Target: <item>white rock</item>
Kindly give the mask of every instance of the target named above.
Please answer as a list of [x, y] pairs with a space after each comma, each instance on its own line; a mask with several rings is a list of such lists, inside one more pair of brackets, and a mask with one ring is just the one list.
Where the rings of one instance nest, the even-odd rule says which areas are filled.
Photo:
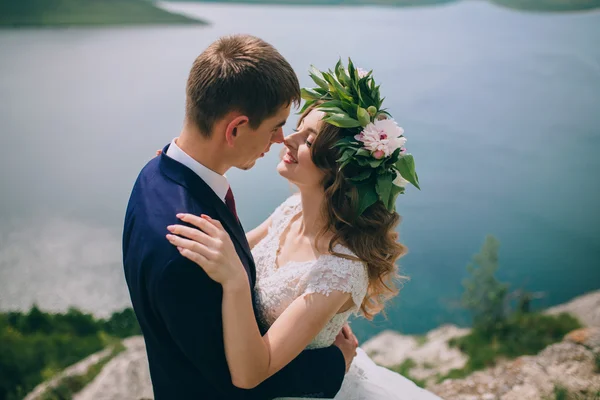
[[153, 398], [153, 394], [144, 340], [141, 336], [126, 339], [123, 343], [126, 349], [107, 364], [96, 378], [78, 394], [72, 400], [103, 400], [126, 399], [149, 399]]
[[578, 318], [581, 323], [589, 327], [600, 327], [600, 291], [595, 291], [575, 298], [567, 303], [549, 308], [544, 312], [548, 314], [553, 315], [566, 312]]

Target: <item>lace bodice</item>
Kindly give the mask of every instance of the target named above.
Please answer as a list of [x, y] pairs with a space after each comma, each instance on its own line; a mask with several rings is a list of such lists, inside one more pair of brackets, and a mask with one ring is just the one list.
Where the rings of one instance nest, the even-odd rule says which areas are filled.
[[[358, 311], [367, 291], [368, 277], [364, 263], [331, 255], [322, 255], [316, 260], [301, 262], [289, 262], [277, 268], [276, 259], [281, 235], [294, 216], [301, 211], [300, 197], [296, 195], [286, 200], [272, 215], [272, 222], [266, 237], [255, 246], [252, 251], [255, 261], [257, 278], [255, 287], [258, 311], [263, 325], [270, 326], [295, 299], [307, 293], [321, 293], [327, 295], [336, 290], [351, 294], [355, 306], [345, 312], [336, 314], [310, 344], [307, 348], [320, 348], [330, 346], [348, 318]], [[341, 254], [354, 255], [350, 250], [338, 244], [333, 250]]]

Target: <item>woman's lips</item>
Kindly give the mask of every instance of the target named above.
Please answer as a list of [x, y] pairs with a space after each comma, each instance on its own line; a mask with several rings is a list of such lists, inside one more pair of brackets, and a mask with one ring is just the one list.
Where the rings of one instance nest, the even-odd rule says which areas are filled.
[[296, 164], [297, 162], [297, 160], [293, 157], [289, 151], [284, 155], [283, 160], [284, 162], [288, 164]]

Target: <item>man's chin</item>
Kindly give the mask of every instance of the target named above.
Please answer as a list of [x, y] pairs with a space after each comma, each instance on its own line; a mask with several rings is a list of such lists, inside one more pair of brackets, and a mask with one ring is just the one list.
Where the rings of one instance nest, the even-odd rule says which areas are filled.
[[256, 160], [236, 167], [238, 168], [238, 169], [246, 171], [252, 169], [256, 164]]

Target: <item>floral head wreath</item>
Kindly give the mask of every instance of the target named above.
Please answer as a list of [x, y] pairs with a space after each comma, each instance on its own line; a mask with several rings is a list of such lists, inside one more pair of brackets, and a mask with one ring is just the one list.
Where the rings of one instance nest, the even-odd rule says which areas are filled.
[[359, 201], [358, 212], [359, 217], [368, 207], [380, 200], [390, 212], [395, 212], [395, 201], [398, 195], [404, 193], [406, 184], [410, 183], [420, 189], [413, 156], [407, 153], [404, 147], [406, 140], [403, 129], [394, 121], [386, 110], [381, 108], [384, 99], [380, 97], [380, 86], [376, 85], [371, 71], [367, 72], [359, 68], [355, 68], [350, 58], [346, 70], [339, 60], [334, 71], [322, 72], [312, 66], [309, 74], [318, 87], [312, 89], [302, 88], [302, 97], [306, 102], [301, 112], [312, 106], [324, 113], [323, 121], [340, 128], [345, 128], [346, 135], [333, 146], [340, 149], [339, 167], [358, 190]]

